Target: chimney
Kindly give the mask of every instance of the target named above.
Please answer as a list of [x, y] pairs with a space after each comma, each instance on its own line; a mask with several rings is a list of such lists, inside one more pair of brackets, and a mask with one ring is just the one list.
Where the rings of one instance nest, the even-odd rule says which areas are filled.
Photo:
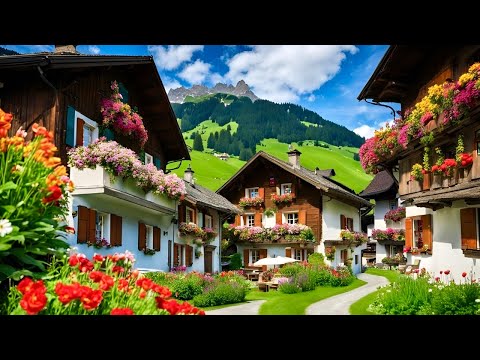
[[55, 45], [55, 48], [54, 53], [57, 54], [79, 54], [76, 49], [76, 45]]
[[184, 180], [192, 185], [194, 184], [194, 181], [193, 176], [194, 172], [191, 168], [190, 163], [188, 167], [184, 172]]
[[300, 158], [301, 152], [295, 149], [287, 152], [288, 156], [289, 163], [295, 168], [299, 169], [300, 167]]

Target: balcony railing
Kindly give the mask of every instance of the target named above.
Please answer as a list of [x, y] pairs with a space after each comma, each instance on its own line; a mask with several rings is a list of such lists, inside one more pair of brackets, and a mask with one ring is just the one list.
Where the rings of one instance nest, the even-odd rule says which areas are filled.
[[95, 169], [87, 169], [79, 170], [73, 166], [70, 170], [70, 177], [76, 186], [72, 196], [103, 194], [118, 198], [123, 200], [153, 209], [162, 212], [173, 214], [175, 211], [175, 201], [164, 195], [156, 194], [151, 191], [146, 192], [141, 188], [136, 185], [133, 179], [124, 179], [118, 176], [112, 176], [102, 167], [97, 165]]

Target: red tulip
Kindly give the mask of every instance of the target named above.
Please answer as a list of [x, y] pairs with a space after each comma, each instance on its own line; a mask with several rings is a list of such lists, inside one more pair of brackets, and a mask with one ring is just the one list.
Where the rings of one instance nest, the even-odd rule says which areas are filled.
[[462, 274], [462, 277], [464, 277], [464, 279], [467, 275], [466, 271], [465, 273], [464, 271]]

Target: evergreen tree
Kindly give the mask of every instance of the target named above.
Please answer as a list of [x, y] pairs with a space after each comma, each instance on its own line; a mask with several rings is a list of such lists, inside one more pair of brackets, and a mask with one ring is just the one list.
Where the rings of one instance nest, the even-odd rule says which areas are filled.
[[241, 150], [239, 157], [240, 160], [247, 161], [253, 156], [253, 154], [250, 148], [245, 148]]
[[196, 136], [197, 132], [192, 132], [190, 136], [191, 137], [189, 138], [194, 140]]
[[193, 149], [199, 151], [204, 151], [203, 143], [201, 135], [198, 133], [196, 133], [196, 135], [194, 139], [193, 145]]
[[231, 126], [232, 125], [228, 124], [226, 130], [229, 132], [231, 132]]
[[207, 148], [214, 149], [215, 147], [215, 139], [213, 133], [210, 133], [210, 134], [207, 141]]
[[214, 135], [215, 139], [215, 141], [218, 141], [219, 137], [219, 134], [217, 130]]

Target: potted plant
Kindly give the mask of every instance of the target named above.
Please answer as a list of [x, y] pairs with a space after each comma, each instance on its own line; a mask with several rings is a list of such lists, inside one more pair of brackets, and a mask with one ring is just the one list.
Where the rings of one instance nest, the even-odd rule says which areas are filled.
[[270, 208], [266, 208], [268, 209], [265, 209], [264, 213], [266, 217], [270, 217], [274, 215], [275, 213], [275, 209]]
[[423, 173], [422, 171], [423, 169], [421, 164], [417, 163], [412, 166], [412, 169], [410, 173], [410, 178], [411, 180], [415, 180], [420, 182], [423, 181]]
[[425, 146], [424, 148], [423, 163], [423, 167], [422, 172], [424, 176], [423, 177], [423, 185], [422, 189], [425, 190], [430, 189], [431, 185], [431, 179], [432, 175], [430, 171], [431, 170], [430, 166], [429, 155], [430, 150], [429, 146]]
[[443, 171], [441, 167], [444, 161], [444, 157], [442, 152], [440, 148], [436, 146], [435, 151], [436, 155], [437, 153], [437, 159], [435, 165], [433, 165], [431, 170], [433, 175], [433, 179], [431, 187], [431, 189], [434, 189], [442, 187], [442, 183]]

